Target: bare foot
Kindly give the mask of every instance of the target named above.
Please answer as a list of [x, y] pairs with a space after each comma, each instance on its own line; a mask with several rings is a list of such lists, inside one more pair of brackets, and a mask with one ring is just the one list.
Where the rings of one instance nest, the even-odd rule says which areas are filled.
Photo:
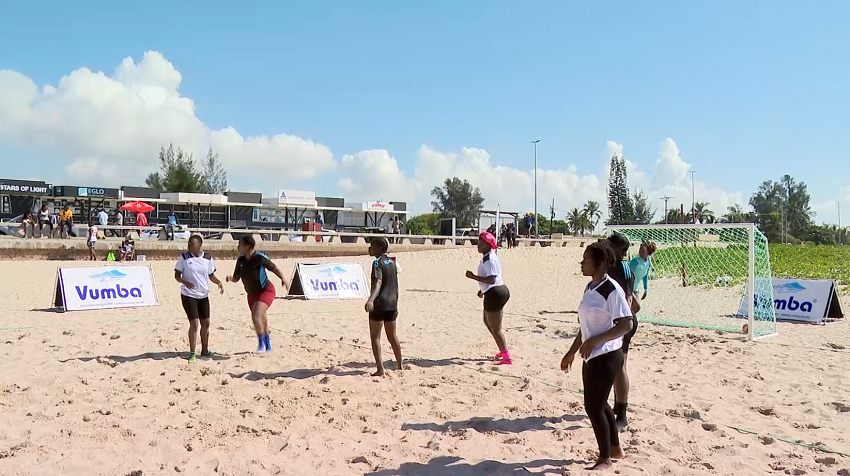
[[385, 377], [385, 373], [384, 369], [380, 369], [371, 375], [373, 377]]
[[408, 368], [408, 367], [402, 364], [397, 362], [396, 366], [396, 370], [398, 371], [407, 370]]
[[611, 455], [612, 459], [617, 460], [621, 460], [626, 458], [626, 455], [622, 448], [618, 446], [612, 446], [611, 449]]
[[613, 469], [613, 465], [612, 461], [609, 457], [608, 459], [598, 459], [596, 463], [589, 469], [596, 471], [605, 471]]

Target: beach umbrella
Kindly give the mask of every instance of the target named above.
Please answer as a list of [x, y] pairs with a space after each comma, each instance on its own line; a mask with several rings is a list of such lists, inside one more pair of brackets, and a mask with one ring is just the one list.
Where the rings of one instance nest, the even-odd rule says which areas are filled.
[[155, 210], [155, 207], [147, 203], [136, 201], [132, 201], [134, 202], [129, 202], [121, 206], [121, 210], [128, 211], [136, 213], [147, 213]]

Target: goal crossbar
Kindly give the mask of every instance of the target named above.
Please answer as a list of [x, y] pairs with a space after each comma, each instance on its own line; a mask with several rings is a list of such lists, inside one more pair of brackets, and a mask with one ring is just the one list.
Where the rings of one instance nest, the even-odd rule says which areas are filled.
[[[775, 313], [773, 306], [772, 278], [770, 270], [769, 257], [766, 238], [753, 223], [714, 223], [710, 224], [668, 224], [646, 225], [608, 225], [608, 230], [612, 233], [619, 233], [625, 236], [631, 241], [657, 241], [669, 248], [680, 246], [682, 251], [676, 255], [677, 265], [681, 260], [683, 285], [684, 287], [688, 259], [698, 260], [700, 254], [687, 251], [698, 244], [701, 236], [715, 234], [737, 230], [742, 234], [746, 233], [745, 242], [743, 236], [738, 236], [736, 240], [727, 240], [739, 246], [747, 246], [746, 285], [742, 296], [746, 303], [740, 307], [746, 308], [747, 327], [746, 332], [748, 340], [752, 341], [776, 334]], [[688, 239], [674, 233], [672, 237], [666, 232], [675, 231], [692, 230]], [[756, 286], [762, 289], [757, 300]], [[698, 325], [695, 327], [716, 328], [718, 327]], [[756, 315], [758, 310], [761, 314], [757, 322]], [[756, 309], [757, 303], [761, 303], [760, 309]], [[757, 256], [757, 245], [760, 251]]]

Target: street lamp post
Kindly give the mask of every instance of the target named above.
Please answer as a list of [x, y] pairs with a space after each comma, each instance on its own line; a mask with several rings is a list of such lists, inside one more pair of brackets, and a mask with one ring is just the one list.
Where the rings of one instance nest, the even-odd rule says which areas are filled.
[[534, 233], [535, 237], [539, 236], [538, 221], [537, 196], [538, 198], [537, 189], [537, 145], [540, 141], [539, 139], [532, 141], [534, 148]]
[[689, 173], [691, 174], [692, 184], [692, 223], [696, 223], [695, 208], [695, 197], [694, 178], [695, 170], [691, 170]]

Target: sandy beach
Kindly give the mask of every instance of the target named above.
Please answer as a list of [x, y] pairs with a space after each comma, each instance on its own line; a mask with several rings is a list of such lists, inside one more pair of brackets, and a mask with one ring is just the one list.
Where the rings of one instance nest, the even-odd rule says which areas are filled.
[[[399, 337], [411, 369], [378, 380], [368, 376], [374, 369], [362, 301], [277, 300], [270, 311], [274, 353], [257, 355], [242, 285], [227, 285], [225, 296], [212, 295], [211, 347], [221, 356], [188, 365], [185, 318], [171, 260], [153, 262], [161, 305], [155, 308], [64, 313], [48, 312], [57, 266], [85, 266], [84, 262], [0, 261], [0, 359], [0, 475], [318, 475], [581, 475], [596, 455], [596, 444], [582, 405], [580, 370], [564, 375], [558, 367], [578, 328], [575, 311], [587, 279], [579, 274], [580, 248], [502, 250], [504, 278], [512, 293], [505, 320], [514, 366], [495, 366], [489, 359], [497, 349], [482, 323], [476, 284], [463, 276], [480, 259], [472, 248], [401, 254]], [[842, 322], [825, 326], [779, 324], [780, 335], [757, 343], [746, 342], [742, 335], [641, 324], [632, 346], [629, 363], [632, 386], [630, 426], [621, 436], [628, 457], [615, 465], [620, 475], [850, 474], [850, 458], [783, 441], [801, 441], [850, 454], [850, 328]], [[668, 284], [651, 285], [647, 304], [666, 313], [720, 313], [737, 311], [741, 295], [717, 289], [710, 302]], [[217, 263], [221, 280], [233, 269], [233, 261]], [[365, 256], [332, 259], [338, 262], [370, 263]], [[295, 260], [276, 261], [291, 273]], [[384, 359], [393, 356], [385, 340]]]

